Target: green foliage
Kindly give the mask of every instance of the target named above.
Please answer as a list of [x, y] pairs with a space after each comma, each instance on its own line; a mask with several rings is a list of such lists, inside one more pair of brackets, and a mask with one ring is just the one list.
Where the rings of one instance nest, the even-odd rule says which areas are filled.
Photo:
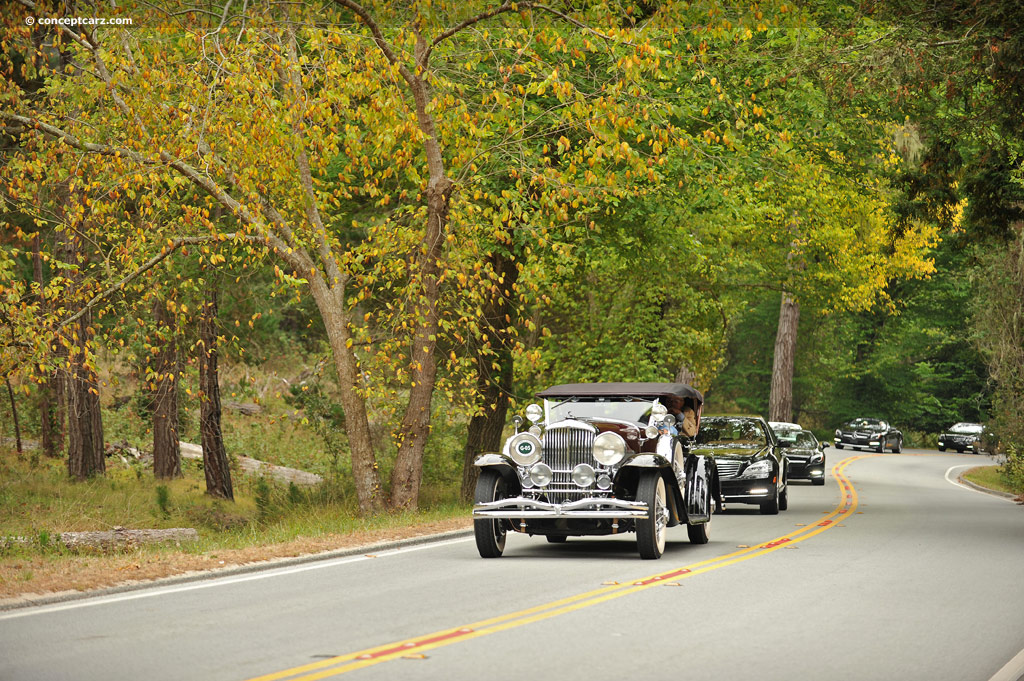
[[1007, 447], [1005, 463], [1001, 466], [1000, 470], [1002, 478], [1008, 486], [1017, 493], [1024, 495], [1024, 451], [1013, 445]]
[[170, 489], [165, 485], [159, 485], [155, 488], [156, 496], [156, 501], [157, 507], [161, 515], [167, 517], [171, 514], [170, 497]]

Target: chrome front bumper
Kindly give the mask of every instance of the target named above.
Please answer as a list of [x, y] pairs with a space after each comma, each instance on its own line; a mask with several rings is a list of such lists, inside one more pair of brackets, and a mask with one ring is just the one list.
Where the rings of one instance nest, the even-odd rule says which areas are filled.
[[475, 504], [473, 511], [473, 518], [530, 519], [554, 519], [565, 518], [610, 519], [625, 518], [644, 519], [648, 518], [648, 507], [645, 503], [607, 498], [587, 498], [560, 504], [551, 503], [520, 497]]

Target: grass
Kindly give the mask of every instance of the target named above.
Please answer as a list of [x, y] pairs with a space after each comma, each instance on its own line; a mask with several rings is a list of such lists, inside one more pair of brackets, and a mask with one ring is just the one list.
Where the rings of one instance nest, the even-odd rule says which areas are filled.
[[1002, 474], [1001, 466], [983, 466], [968, 470], [962, 477], [973, 483], [983, 487], [997, 491], [1009, 493], [1017, 495], [1024, 494], [1024, 489], [1015, 489], [1007, 484]]
[[[184, 478], [170, 481], [155, 481], [149, 469], [108, 456], [106, 476], [78, 483], [68, 480], [63, 460], [43, 459], [33, 467], [30, 457], [0, 447], [0, 599], [26, 593], [95, 588], [116, 584], [129, 579], [151, 578], [272, 558], [291, 556], [469, 527], [470, 506], [455, 501], [454, 490], [429, 490], [424, 496], [440, 500], [419, 511], [361, 517], [350, 495], [328, 482], [308, 489], [233, 472], [235, 503], [211, 498], [205, 494], [205, 481], [199, 462], [182, 460]], [[110, 530], [116, 526], [132, 529], [196, 528], [200, 540], [182, 545], [144, 545], [104, 554], [88, 550], [68, 550], [59, 540], [61, 532]]]

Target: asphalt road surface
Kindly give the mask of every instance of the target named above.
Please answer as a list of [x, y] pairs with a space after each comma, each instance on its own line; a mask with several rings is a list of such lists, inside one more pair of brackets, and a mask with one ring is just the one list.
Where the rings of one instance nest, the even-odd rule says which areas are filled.
[[639, 560], [633, 534], [612, 538], [572, 538], [563, 545], [548, 544], [543, 538], [510, 535], [504, 558], [480, 559], [471, 537], [186, 583], [0, 613], [0, 678], [4, 681], [159, 679], [231, 680], [394, 679], [548, 679], [560, 681], [612, 679], [1019, 681], [1024, 675], [1024, 506], [954, 484], [963, 467], [989, 462], [986, 457], [909, 450], [900, 455], [828, 450], [830, 474], [824, 488], [793, 482], [788, 512], [762, 517], [755, 507], [735, 505], [713, 519], [709, 545], [689, 545], [684, 528], [670, 529], [668, 550], [660, 561]]

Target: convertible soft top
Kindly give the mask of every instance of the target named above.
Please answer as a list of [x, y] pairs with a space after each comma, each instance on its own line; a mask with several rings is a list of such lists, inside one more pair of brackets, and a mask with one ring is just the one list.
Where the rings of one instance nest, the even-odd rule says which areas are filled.
[[662, 397], [675, 397], [694, 400], [699, 404], [703, 404], [703, 397], [701, 393], [687, 384], [679, 383], [573, 383], [553, 386], [536, 394], [541, 398], [549, 398], [562, 399], [574, 397], [590, 398], [611, 397], [637, 397], [651, 399]]

